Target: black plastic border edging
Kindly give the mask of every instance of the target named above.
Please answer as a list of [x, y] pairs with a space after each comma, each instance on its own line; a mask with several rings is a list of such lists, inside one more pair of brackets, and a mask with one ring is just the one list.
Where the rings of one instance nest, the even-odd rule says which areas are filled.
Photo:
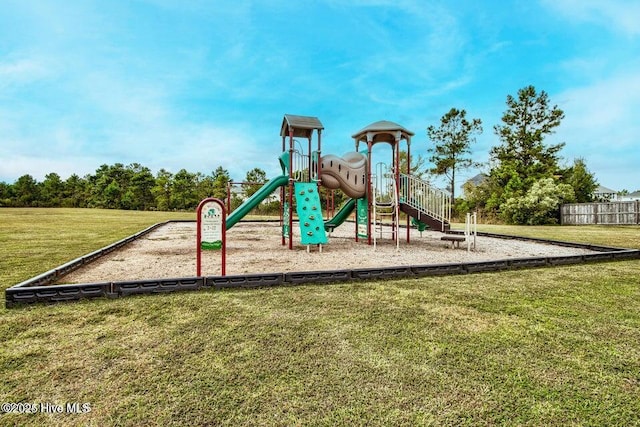
[[139, 232], [118, 241], [112, 244], [85, 255], [39, 275], [15, 285], [7, 289], [41, 286], [49, 286], [59, 278], [109, 253], [126, 245], [160, 227], [172, 222], [182, 222], [180, 221], [169, 221], [157, 223]]
[[379, 280], [476, 273], [597, 262], [640, 259], [640, 250], [628, 249], [498, 234], [492, 233], [478, 233], [479, 236], [515, 240], [529, 241], [590, 250], [597, 252], [591, 254], [522, 258], [462, 263], [435, 264], [335, 270], [219, 276], [191, 277], [77, 284], [53, 285], [60, 277], [149, 233], [157, 228], [172, 222], [193, 222], [169, 220], [154, 225], [104, 248], [98, 250], [9, 288], [5, 290], [5, 302], [7, 309], [21, 305], [42, 302], [50, 303], [100, 297], [116, 298], [139, 294], [146, 294], [196, 290], [204, 288], [251, 288], [284, 285], [288, 284], [295, 285], [301, 284], [346, 282], [354, 280]]
[[9, 308], [20, 305], [41, 302], [55, 302], [70, 301], [88, 298], [105, 297], [118, 297], [111, 292], [111, 283], [90, 283], [88, 284], [56, 285], [21, 287], [15, 287], [9, 288], [5, 291], [6, 307]]

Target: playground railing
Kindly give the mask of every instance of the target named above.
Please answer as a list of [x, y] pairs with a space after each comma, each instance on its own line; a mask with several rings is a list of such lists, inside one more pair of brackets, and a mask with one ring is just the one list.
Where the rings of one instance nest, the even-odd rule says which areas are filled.
[[393, 203], [398, 198], [395, 189], [395, 181], [393, 175], [385, 163], [378, 163], [376, 166], [376, 173], [372, 177], [373, 186], [376, 191], [376, 201], [379, 203]]
[[451, 216], [451, 195], [446, 191], [439, 189], [420, 179], [414, 176], [404, 174], [400, 174], [400, 201], [442, 222], [450, 222]]
[[311, 161], [311, 156], [297, 149], [292, 152], [292, 163], [291, 168], [293, 177], [296, 181], [309, 182], [317, 179], [318, 173], [318, 160]]

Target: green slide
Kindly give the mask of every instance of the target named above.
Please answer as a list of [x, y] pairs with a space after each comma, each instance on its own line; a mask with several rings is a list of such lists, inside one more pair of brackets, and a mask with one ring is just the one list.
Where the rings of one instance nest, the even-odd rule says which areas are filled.
[[350, 198], [336, 214], [333, 218], [325, 222], [324, 226], [326, 231], [331, 231], [342, 224], [349, 216], [353, 211], [356, 205], [356, 199]]
[[226, 222], [226, 229], [228, 230], [232, 227], [265, 199], [275, 191], [278, 187], [287, 185], [289, 179], [287, 175], [281, 175], [272, 179], [263, 185], [259, 190], [246, 200], [227, 217]]

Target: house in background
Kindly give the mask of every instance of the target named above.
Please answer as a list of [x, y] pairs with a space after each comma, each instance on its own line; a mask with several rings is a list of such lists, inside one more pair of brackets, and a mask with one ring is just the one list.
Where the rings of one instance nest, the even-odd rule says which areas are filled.
[[627, 194], [618, 196], [618, 200], [621, 201], [636, 201], [640, 200], [640, 190]]
[[620, 192], [613, 190], [603, 186], [599, 185], [593, 195], [596, 202], [609, 202], [618, 201], [622, 202], [631, 201], [636, 201], [640, 200], [640, 190], [630, 193], [626, 193], [626, 191]]
[[617, 196], [617, 191], [611, 189], [603, 186], [599, 184], [593, 194], [594, 201], [603, 202], [607, 202], [611, 201], [616, 200]]
[[[593, 201], [596, 202], [629, 201], [633, 201], [640, 200], [640, 190], [630, 193], [622, 195], [617, 191], [598, 184], [598, 186], [593, 194]], [[465, 182], [461, 187], [461, 194], [466, 197], [465, 188], [469, 188], [470, 184], [474, 188], [483, 183], [488, 179], [488, 175], [483, 173], [479, 173]]]
[[488, 179], [488, 175], [487, 175], [483, 173], [480, 173], [466, 181], [464, 183], [461, 187], [461, 194], [463, 194], [463, 197], [466, 197], [465, 191], [465, 187], [471, 186], [476, 187], [483, 183]]
[[476, 186], [477, 186], [483, 183], [487, 180], [488, 177], [489, 176], [483, 173], [480, 173], [469, 179], [466, 183], [471, 183]]

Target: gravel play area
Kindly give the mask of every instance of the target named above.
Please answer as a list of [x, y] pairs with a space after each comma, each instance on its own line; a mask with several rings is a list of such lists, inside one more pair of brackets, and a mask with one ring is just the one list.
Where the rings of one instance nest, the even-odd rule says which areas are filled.
[[[297, 227], [294, 223], [294, 249], [281, 245], [280, 228], [277, 223], [242, 222], [227, 231], [227, 275], [257, 273], [328, 270], [394, 266], [486, 261], [513, 258], [591, 254], [590, 250], [515, 240], [509, 240], [477, 236], [477, 250], [468, 252], [466, 243], [461, 243], [459, 248], [452, 248], [451, 243], [440, 240], [442, 233], [431, 231], [420, 233], [416, 230], [411, 230], [411, 244], [406, 243], [406, 229], [401, 229], [399, 251], [391, 240], [389, 231], [383, 233], [383, 238], [377, 240], [376, 248], [354, 240], [354, 224], [345, 223], [330, 234], [328, 244], [322, 246], [322, 251], [313, 246], [308, 250], [295, 239]], [[60, 283], [84, 283], [184, 277], [196, 276], [196, 222], [173, 222], [158, 228], [145, 236], [63, 277]], [[203, 275], [220, 275], [221, 251], [203, 251]]]

